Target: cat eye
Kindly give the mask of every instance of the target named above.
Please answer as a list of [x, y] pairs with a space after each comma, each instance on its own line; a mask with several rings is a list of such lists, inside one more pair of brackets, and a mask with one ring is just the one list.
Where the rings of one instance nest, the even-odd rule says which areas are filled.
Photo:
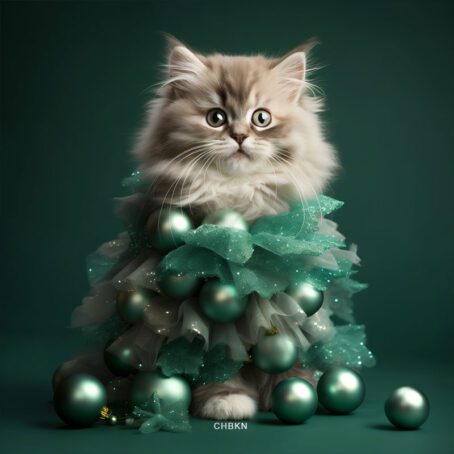
[[256, 126], [260, 127], [264, 127], [268, 126], [271, 122], [271, 115], [267, 110], [263, 109], [257, 109], [253, 114], [251, 119], [253, 124]]
[[221, 126], [225, 124], [227, 120], [227, 117], [225, 113], [222, 109], [216, 108], [212, 109], [207, 113], [206, 120], [209, 125], [216, 128]]

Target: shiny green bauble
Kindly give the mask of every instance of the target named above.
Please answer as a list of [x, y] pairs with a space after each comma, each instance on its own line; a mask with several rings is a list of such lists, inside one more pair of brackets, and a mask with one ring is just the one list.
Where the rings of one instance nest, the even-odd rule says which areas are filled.
[[102, 407], [106, 404], [107, 398], [105, 389], [102, 383], [96, 378], [87, 374], [76, 374], [65, 379], [56, 387], [53, 400], [55, 409], [59, 417], [66, 423], [72, 426], [87, 427], [95, 423], [99, 416]]
[[180, 273], [171, 271], [167, 271], [162, 275], [158, 277], [157, 283], [161, 291], [168, 296], [175, 299], [181, 300], [189, 298], [195, 295], [199, 290], [202, 280], [188, 273]]
[[65, 379], [73, 375], [82, 373], [87, 374], [91, 374], [93, 369], [76, 359], [72, 359], [60, 365], [55, 371], [52, 378], [52, 385], [54, 390]]
[[188, 407], [191, 401], [191, 390], [189, 385], [184, 379], [179, 376], [166, 377], [158, 370], [153, 372], [139, 372], [134, 378], [131, 385], [129, 396], [130, 404], [139, 406], [147, 402], [151, 399], [153, 393], [157, 393], [158, 397], [162, 400], [162, 405], [169, 405], [179, 403]]
[[358, 373], [351, 369], [346, 367], [334, 367], [329, 369], [323, 374], [318, 383], [317, 390], [319, 401], [326, 410], [336, 414], [346, 414], [350, 413], [359, 407], [363, 401], [365, 396], [365, 387], [363, 379]]
[[271, 398], [271, 404], [272, 410], [279, 419], [288, 424], [301, 424], [312, 416], [316, 411], [318, 402], [315, 390], [309, 382], [301, 378], [289, 378], [280, 382], [273, 390]]
[[149, 218], [145, 227], [151, 246], [163, 252], [167, 252], [183, 244], [182, 235], [193, 228], [192, 220], [180, 209], [167, 207], [154, 212]]
[[280, 373], [290, 369], [296, 361], [297, 357], [297, 348], [290, 338], [282, 334], [275, 334], [273, 335], [263, 337], [253, 348], [252, 352], [253, 360], [257, 368], [265, 372], [272, 374]]
[[394, 390], [386, 401], [385, 406], [385, 413], [390, 422], [397, 427], [401, 429], [417, 429], [425, 422], [429, 415], [430, 411], [430, 406], [427, 397], [420, 391], [412, 387], [405, 386]]
[[132, 324], [138, 321], [142, 316], [145, 310], [151, 304], [152, 291], [143, 290], [137, 291], [118, 291], [116, 299], [116, 306], [117, 312], [122, 319], [128, 323]]
[[324, 296], [323, 292], [317, 289], [312, 285], [303, 281], [293, 283], [286, 289], [286, 293], [290, 296], [295, 300], [296, 300], [300, 307], [306, 314], [308, 317], [314, 314], [319, 310], [323, 303]]
[[109, 342], [104, 351], [104, 360], [107, 367], [111, 372], [117, 376], [127, 376], [137, 371], [140, 362], [136, 352], [132, 347], [126, 345], [122, 346], [115, 350], [115, 352], [109, 350], [110, 343]]
[[202, 224], [213, 224], [225, 227], [233, 228], [243, 230], [248, 230], [248, 225], [246, 221], [241, 214], [235, 211], [226, 209], [224, 210], [219, 210], [212, 213], [205, 217]]
[[108, 419], [109, 424], [112, 425], [116, 425], [118, 422], [118, 417], [115, 415], [110, 415]]
[[238, 291], [234, 285], [227, 284], [223, 284], [219, 281], [214, 279], [205, 283], [200, 291], [199, 302], [203, 312], [211, 320], [222, 323], [231, 322], [237, 319], [242, 315], [246, 308], [247, 298], [239, 295]]

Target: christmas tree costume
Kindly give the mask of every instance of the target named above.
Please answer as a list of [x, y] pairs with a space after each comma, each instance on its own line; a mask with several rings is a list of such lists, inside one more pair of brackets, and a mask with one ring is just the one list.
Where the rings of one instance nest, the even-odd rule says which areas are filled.
[[[130, 402], [133, 377], [146, 371], [158, 370], [163, 377], [179, 376], [192, 386], [228, 380], [237, 374], [246, 363], [253, 363], [266, 373], [279, 373], [296, 364], [322, 372], [333, 365], [349, 366], [355, 369], [372, 366], [376, 360], [365, 345], [364, 327], [354, 323], [352, 295], [367, 287], [351, 278], [359, 261], [355, 247], [347, 248], [336, 224], [325, 217], [342, 206], [342, 202], [323, 196], [305, 203], [291, 203], [288, 212], [258, 218], [249, 227], [235, 211], [211, 214], [202, 222], [193, 223], [190, 214], [176, 207], [156, 208], [146, 202], [147, 194], [139, 190], [121, 203], [121, 214], [128, 224], [128, 231], [100, 247], [87, 261], [92, 292], [73, 313], [72, 326], [93, 330], [102, 347], [94, 362], [105, 363], [98, 375], [106, 384], [111, 403]], [[162, 421], [173, 421], [159, 413], [159, 418], [147, 406], [160, 409], [160, 396], [154, 393], [145, 405], [137, 404], [132, 414], [148, 420], [142, 431], [186, 429], [187, 423], [178, 411], [174, 411], [174, 424]], [[82, 359], [77, 363], [93, 371], [93, 359]], [[273, 361], [273, 348], [278, 356]], [[333, 319], [341, 323], [335, 326]]]

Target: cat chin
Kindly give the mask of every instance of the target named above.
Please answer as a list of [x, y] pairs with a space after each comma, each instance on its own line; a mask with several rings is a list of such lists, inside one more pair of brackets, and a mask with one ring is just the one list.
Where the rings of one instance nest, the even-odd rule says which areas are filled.
[[255, 172], [259, 170], [263, 167], [263, 163], [261, 163], [247, 156], [238, 156], [232, 155], [232, 156], [223, 161], [219, 166], [220, 170], [226, 175], [232, 176], [233, 175], [246, 175]]

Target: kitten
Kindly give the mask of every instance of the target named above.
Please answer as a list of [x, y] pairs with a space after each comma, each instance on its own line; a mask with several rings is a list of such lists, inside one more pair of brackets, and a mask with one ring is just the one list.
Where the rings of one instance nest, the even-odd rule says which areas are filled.
[[[278, 59], [261, 56], [229, 56], [220, 54], [206, 55], [196, 54], [172, 37], [169, 41], [167, 77], [150, 106], [148, 119], [134, 152], [139, 161], [141, 173], [155, 180], [153, 200], [160, 205], [164, 203], [184, 207], [201, 216], [216, 209], [229, 208], [239, 211], [250, 221], [264, 215], [274, 214], [288, 209], [288, 201], [292, 199], [312, 199], [322, 192], [337, 167], [335, 150], [324, 138], [318, 114], [321, 109], [321, 102], [311, 95], [311, 86], [306, 80], [306, 54], [311, 45], [303, 46]], [[264, 374], [248, 365], [239, 375], [223, 383], [214, 383], [194, 389], [192, 411], [197, 416], [219, 419], [240, 419], [252, 417], [258, 406], [265, 410], [269, 409], [271, 391], [277, 382], [288, 376], [299, 376], [315, 381], [311, 371], [296, 368], [277, 377]]]

